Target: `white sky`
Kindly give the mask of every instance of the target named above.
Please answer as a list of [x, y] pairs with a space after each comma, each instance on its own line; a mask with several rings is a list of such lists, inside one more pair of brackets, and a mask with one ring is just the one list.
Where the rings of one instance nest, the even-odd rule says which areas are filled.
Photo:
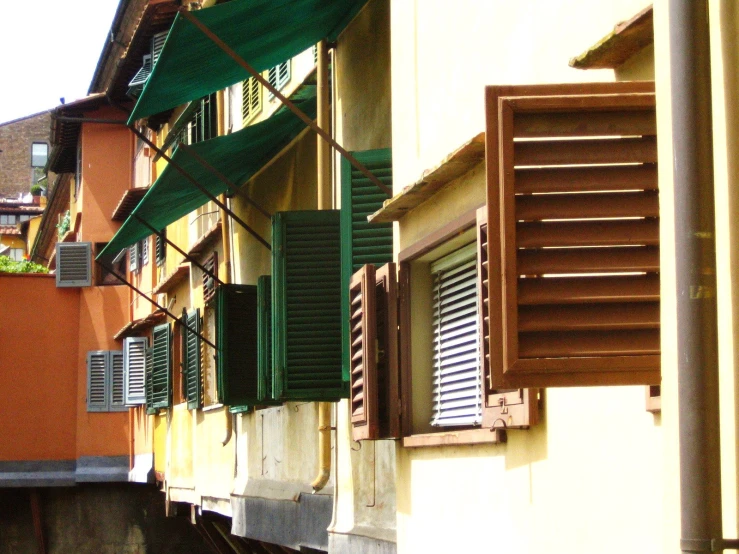
[[59, 105], [61, 96], [68, 102], [86, 95], [99, 57], [107, 38], [119, 0], [4, 0], [0, 17], [0, 123], [49, 109]]

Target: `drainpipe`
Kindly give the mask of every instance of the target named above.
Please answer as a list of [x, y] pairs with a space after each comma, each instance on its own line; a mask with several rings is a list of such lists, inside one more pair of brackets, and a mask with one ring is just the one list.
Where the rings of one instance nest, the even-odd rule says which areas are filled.
[[[223, 275], [222, 282], [227, 284], [231, 282], [231, 229], [230, 220], [226, 212], [223, 208], [219, 208], [221, 222], [222, 246], [223, 251], [222, 255], [224, 267], [224, 272], [217, 272]], [[222, 90], [217, 93], [216, 97], [218, 118], [217, 123], [217, 132], [218, 136], [222, 136], [226, 134], [227, 125], [226, 124], [226, 93]], [[225, 423], [224, 436], [221, 442], [223, 446], [227, 445], [231, 438], [233, 433], [233, 416], [227, 408], [224, 409], [225, 419]], [[228, 201], [225, 194], [221, 194], [219, 199], [224, 207]]]
[[707, 0], [669, 0], [670, 82], [675, 206], [674, 210], [678, 335], [677, 339], [681, 516], [681, 552], [723, 552], [722, 528], [719, 419], [718, 358], [712, 129], [711, 76]]
[[[314, 493], [324, 488], [330, 477], [331, 465], [331, 403], [321, 402], [318, 406], [318, 447], [319, 469], [318, 474], [312, 484]], [[319, 128], [330, 133], [330, 123], [328, 72], [328, 58], [326, 41], [322, 40], [317, 47], [317, 123]], [[318, 135], [317, 140], [317, 160], [318, 180], [317, 184], [318, 194], [317, 202], [319, 210], [332, 208], [331, 181], [331, 160], [329, 144]]]

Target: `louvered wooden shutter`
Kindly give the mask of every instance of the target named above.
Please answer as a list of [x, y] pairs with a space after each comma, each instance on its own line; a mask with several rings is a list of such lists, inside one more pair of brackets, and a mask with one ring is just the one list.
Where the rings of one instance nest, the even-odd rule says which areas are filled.
[[340, 216], [338, 210], [278, 212], [273, 219], [272, 299], [273, 303], [273, 349], [275, 369], [275, 395], [277, 399], [300, 400], [334, 400], [348, 396], [348, 381], [343, 380], [342, 365]]
[[265, 275], [259, 277], [257, 285], [258, 320], [258, 369], [259, 379], [258, 386], [260, 403], [267, 405], [280, 403], [274, 400], [274, 386], [272, 324], [272, 295], [271, 276]]
[[56, 287], [82, 287], [91, 285], [91, 243], [87, 242], [77, 242], [75, 243], [57, 243], [56, 248], [57, 269], [56, 272]]
[[539, 391], [535, 389], [494, 389], [490, 372], [490, 330], [488, 240], [487, 207], [482, 207], [477, 212], [477, 242], [479, 317], [481, 368], [483, 391], [483, 410], [482, 427], [526, 428], [537, 423], [539, 419]]
[[[344, 380], [348, 382], [350, 373], [349, 322], [350, 311], [348, 291], [351, 276], [366, 264], [373, 264], [378, 267], [393, 260], [393, 234], [392, 223], [369, 223], [366, 217], [381, 208], [388, 195], [342, 158], [341, 174], [342, 188], [341, 196], [342, 300], [342, 319]], [[392, 189], [392, 162], [390, 148], [351, 153], [364, 165], [385, 185]]]
[[253, 405], [259, 402], [257, 355], [257, 287], [252, 285], [225, 284], [216, 289], [216, 330], [218, 353], [217, 359], [218, 387], [218, 396], [221, 403], [231, 406], [240, 406]]
[[156, 34], [152, 37], [152, 41], [151, 54], [152, 59], [151, 61], [152, 71], [161, 53], [168, 35], [168, 31], [164, 31]]
[[490, 245], [490, 274], [504, 274], [504, 286], [490, 284], [491, 343], [491, 373], [495, 387], [625, 384], [659, 383], [659, 209], [656, 162], [656, 130], [653, 83], [603, 83], [536, 87], [488, 87], [488, 133], [487, 155], [490, 238], [501, 236], [501, 242]]
[[199, 409], [202, 405], [202, 401], [201, 342], [200, 336], [201, 330], [201, 323], [200, 310], [197, 309], [186, 314], [184, 323], [187, 324], [182, 326], [183, 352], [182, 362], [184, 367], [183, 375], [186, 386], [186, 397], [188, 404], [188, 409]]
[[108, 368], [108, 351], [91, 351], [87, 353], [87, 372], [88, 376], [87, 407], [87, 412], [103, 412], [108, 410], [107, 378]]
[[350, 287], [351, 313], [351, 400], [353, 435], [354, 440], [389, 438], [400, 437], [400, 386], [399, 363], [398, 293], [395, 263], [388, 263], [377, 271], [373, 265], [366, 265], [353, 275]]
[[262, 105], [262, 85], [253, 76], [242, 82], [242, 123], [247, 123], [261, 111]]
[[141, 252], [142, 266], [146, 266], [149, 262], [149, 236], [141, 241]]
[[126, 411], [125, 398], [125, 383], [124, 372], [123, 353], [120, 351], [111, 351], [109, 354], [109, 376], [110, 388], [109, 407], [110, 411]]
[[153, 407], [154, 396], [153, 395], [153, 347], [146, 349], [145, 360], [145, 379], [146, 409], [148, 415], [155, 414], [159, 411]]
[[[217, 281], [208, 272], [203, 272], [203, 301], [207, 304], [214, 298]], [[218, 275], [218, 269], [217, 252], [213, 252], [203, 263], [203, 267], [213, 275]]]
[[147, 404], [147, 408], [155, 410], [163, 408], [168, 408], [171, 404], [171, 333], [169, 324], [165, 324], [154, 327], [152, 335], [152, 346], [151, 350], [152, 354], [151, 371], [151, 402]]
[[145, 386], [145, 364], [146, 352], [148, 345], [148, 339], [145, 337], [130, 337], [124, 339], [123, 348], [124, 381], [125, 383], [125, 404], [129, 406], [143, 404], [146, 402]]
[[161, 231], [161, 236], [156, 234], [156, 240], [155, 247], [156, 265], [159, 266], [163, 265], [166, 259], [166, 248], [167, 246], [164, 238], [166, 238], [166, 228]]
[[[290, 60], [288, 60], [270, 68], [268, 72], [268, 81], [273, 87], [279, 91], [285, 86], [290, 79]], [[269, 96], [270, 100], [274, 96], [270, 91]]]
[[140, 260], [141, 256], [140, 243], [137, 241], [129, 247], [128, 251], [129, 261], [129, 269], [132, 273], [137, 271], [140, 266]]

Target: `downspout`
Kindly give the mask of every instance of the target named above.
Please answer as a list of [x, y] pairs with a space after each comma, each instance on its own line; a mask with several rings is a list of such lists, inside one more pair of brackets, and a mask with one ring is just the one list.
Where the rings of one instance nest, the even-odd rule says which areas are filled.
[[[221, 228], [224, 272], [218, 272], [223, 275], [222, 282], [226, 284], [231, 283], [231, 275], [230, 220], [225, 209], [219, 208], [219, 214], [222, 224]], [[217, 133], [219, 137], [225, 135], [226, 125], [225, 121], [226, 111], [225, 95], [223, 89], [217, 93], [217, 111], [218, 115], [217, 126]], [[223, 446], [227, 445], [231, 438], [233, 433], [233, 416], [228, 409], [224, 406], [225, 422], [225, 427], [224, 436], [221, 442]], [[227, 201], [226, 194], [221, 194], [219, 199], [224, 207]]]
[[723, 552], [720, 459], [715, 230], [713, 172], [711, 73], [707, 0], [670, 0], [668, 5], [670, 53], [670, 81], [674, 183], [674, 205], [676, 283], [680, 479], [681, 511], [681, 552]]
[[[318, 405], [318, 453], [319, 471], [311, 485], [314, 493], [323, 489], [329, 480], [331, 468], [331, 403], [321, 401]], [[329, 88], [328, 83], [328, 58], [326, 41], [322, 40], [317, 46], [317, 124], [320, 129], [330, 134]], [[318, 194], [317, 202], [319, 210], [332, 209], [330, 151], [329, 144], [319, 136], [317, 140], [317, 164], [318, 180], [317, 184]]]

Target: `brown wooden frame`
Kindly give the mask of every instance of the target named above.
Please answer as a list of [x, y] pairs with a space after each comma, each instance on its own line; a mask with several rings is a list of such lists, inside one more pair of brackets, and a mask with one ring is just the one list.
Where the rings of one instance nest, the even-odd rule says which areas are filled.
[[[562, 113], [557, 123], [563, 136], [577, 120], [570, 117], [575, 112], [598, 104], [643, 106], [645, 102], [653, 102], [654, 83], [650, 82], [629, 82], [625, 83], [589, 83], [557, 85], [506, 86], [486, 87], [487, 136], [486, 148], [488, 216], [490, 241], [488, 246], [490, 275], [504, 275], [503, 281], [492, 280], [489, 287], [490, 333], [490, 370], [493, 386], [500, 388], [621, 384], [645, 384], [659, 382], [659, 355], [607, 357], [607, 362], [590, 358], [548, 358], [543, 361], [518, 358], [517, 268], [511, 262], [517, 259], [515, 249], [516, 217], [513, 188], [513, 141], [504, 139], [511, 136], [515, 125], [516, 132], [525, 136], [528, 128], [536, 128], [538, 113], [556, 109]], [[541, 153], [531, 160], [532, 164], [547, 165], [547, 156], [557, 155], [555, 151]], [[585, 151], [589, 163], [597, 163], [599, 154], [597, 149]], [[656, 160], [654, 145], [649, 144], [649, 161]], [[620, 144], [627, 150], [635, 140], [623, 139]], [[588, 123], [595, 128], [601, 123], [597, 117]], [[523, 113], [524, 117], [514, 121], [514, 111]], [[624, 177], [623, 186], [628, 187], [629, 180]], [[618, 95], [630, 95], [627, 99]]]

